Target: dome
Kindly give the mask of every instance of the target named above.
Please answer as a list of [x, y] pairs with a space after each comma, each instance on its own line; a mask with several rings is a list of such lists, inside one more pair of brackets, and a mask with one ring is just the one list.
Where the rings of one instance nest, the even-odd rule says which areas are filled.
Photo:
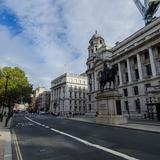
[[99, 33], [98, 35], [97, 29], [95, 33], [90, 40], [90, 42], [93, 40], [98, 38], [103, 39], [101, 35]]

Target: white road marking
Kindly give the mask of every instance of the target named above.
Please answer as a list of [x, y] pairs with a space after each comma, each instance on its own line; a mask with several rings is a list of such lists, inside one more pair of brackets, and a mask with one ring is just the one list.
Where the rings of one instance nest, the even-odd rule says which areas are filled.
[[[101, 146], [90, 142], [74, 136], [72, 135], [61, 131], [53, 128], [51, 128], [49, 129], [60, 134], [67, 136], [80, 142], [92, 147], [99, 149], [112, 154], [125, 159], [128, 160], [140, 160], [136, 158], [135, 158], [119, 152], [117, 151], [115, 151], [106, 147]], [[34, 123], [41, 126], [45, 126], [46, 128], [46, 126], [29, 118], [27, 117], [25, 117], [25, 118]]]
[[17, 157], [18, 160], [23, 160], [21, 152], [19, 146], [17, 139], [17, 137], [14, 130], [13, 131], [13, 136], [15, 148]]

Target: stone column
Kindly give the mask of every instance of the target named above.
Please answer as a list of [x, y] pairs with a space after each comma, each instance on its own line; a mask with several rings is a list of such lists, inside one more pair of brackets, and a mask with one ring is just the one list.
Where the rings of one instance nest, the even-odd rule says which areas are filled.
[[156, 69], [154, 59], [153, 52], [152, 48], [149, 48], [149, 55], [151, 67], [153, 77], [154, 76], [156, 76]]
[[121, 69], [121, 65], [122, 64], [118, 63], [118, 67], [119, 79], [120, 85], [122, 85], [122, 76]]
[[95, 77], [94, 75], [95, 83], [95, 91], [99, 90], [98, 89], [97, 80], [97, 73], [95, 71]]
[[143, 79], [142, 68], [140, 57], [140, 56], [141, 55], [137, 54], [137, 61], [138, 67], [139, 79], [142, 80]]
[[92, 92], [95, 90], [94, 85], [95, 87], [94, 82], [94, 73], [92, 73]]
[[127, 65], [128, 77], [130, 83], [132, 81], [131, 74], [130, 63], [128, 57], [127, 60]]

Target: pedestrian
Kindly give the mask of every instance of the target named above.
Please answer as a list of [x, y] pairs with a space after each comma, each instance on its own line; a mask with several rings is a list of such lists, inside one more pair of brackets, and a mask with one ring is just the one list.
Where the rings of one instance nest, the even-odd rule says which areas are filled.
[[10, 111], [9, 113], [8, 111], [8, 115], [5, 122], [5, 127], [7, 127], [8, 123], [8, 122], [13, 115], [13, 111]]

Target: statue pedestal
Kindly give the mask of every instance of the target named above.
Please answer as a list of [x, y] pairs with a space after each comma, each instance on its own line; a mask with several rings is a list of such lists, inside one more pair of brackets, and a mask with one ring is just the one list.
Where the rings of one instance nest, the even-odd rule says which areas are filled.
[[96, 97], [97, 101], [98, 114], [97, 115], [96, 119], [96, 123], [107, 124], [123, 124], [127, 123], [127, 118], [122, 115], [121, 107], [121, 103], [120, 99], [121, 95], [115, 90], [111, 91], [107, 91], [99, 92]]

